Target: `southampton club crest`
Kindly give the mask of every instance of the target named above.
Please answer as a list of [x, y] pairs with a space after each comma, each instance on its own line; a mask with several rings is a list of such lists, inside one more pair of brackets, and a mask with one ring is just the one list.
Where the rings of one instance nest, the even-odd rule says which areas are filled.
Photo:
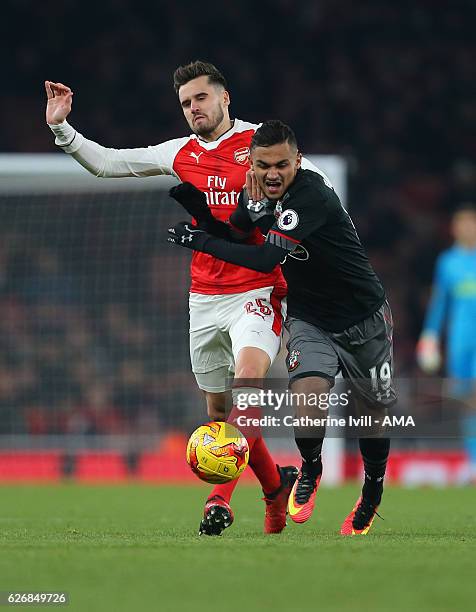
[[295, 370], [300, 364], [299, 358], [301, 354], [299, 350], [295, 349], [293, 349], [288, 355], [287, 362], [287, 366], [288, 372], [291, 372]]
[[236, 162], [242, 165], [248, 165], [249, 161], [250, 154], [250, 150], [249, 147], [243, 147], [234, 151], [234, 158]]

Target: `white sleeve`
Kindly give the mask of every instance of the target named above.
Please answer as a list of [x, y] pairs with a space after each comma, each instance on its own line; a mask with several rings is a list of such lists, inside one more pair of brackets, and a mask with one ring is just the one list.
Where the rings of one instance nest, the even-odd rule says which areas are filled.
[[316, 166], [305, 157], [303, 155], [301, 163], [301, 168], [304, 170], [311, 170], [315, 172], [319, 172]]
[[332, 183], [328, 177], [323, 171], [318, 168], [311, 162], [306, 158], [303, 155], [301, 163], [301, 168], [304, 170], [310, 170], [322, 176], [327, 187], [334, 189], [333, 188]]
[[88, 171], [98, 177], [114, 178], [119, 177], [143, 177], [161, 175], [176, 175], [173, 168], [173, 164], [176, 154], [189, 138], [181, 138], [165, 142], [158, 145], [141, 148], [127, 149], [121, 149], [107, 148], [93, 141], [87, 139], [64, 120], [63, 124], [49, 126], [56, 136], [55, 143], [74, 158]]

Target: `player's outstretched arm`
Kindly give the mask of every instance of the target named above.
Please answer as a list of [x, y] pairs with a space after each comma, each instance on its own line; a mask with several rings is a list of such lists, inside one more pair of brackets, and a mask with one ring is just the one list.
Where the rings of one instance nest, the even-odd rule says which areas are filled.
[[190, 223], [182, 222], [168, 229], [168, 242], [187, 248], [206, 253], [224, 261], [238, 265], [260, 272], [269, 273], [286, 257], [289, 251], [267, 242], [260, 245], [246, 245], [233, 243], [213, 236], [197, 227], [193, 227]]
[[177, 141], [171, 141], [150, 147], [129, 149], [120, 149], [108, 148], [86, 138], [67, 122], [67, 118], [71, 112], [73, 92], [67, 85], [50, 81], [45, 81], [45, 88], [47, 97], [46, 114], [46, 121], [55, 135], [55, 143], [65, 152], [69, 154], [87, 170], [96, 176], [112, 178], [121, 177], [141, 177], [168, 174], [174, 175], [173, 160], [178, 148]]

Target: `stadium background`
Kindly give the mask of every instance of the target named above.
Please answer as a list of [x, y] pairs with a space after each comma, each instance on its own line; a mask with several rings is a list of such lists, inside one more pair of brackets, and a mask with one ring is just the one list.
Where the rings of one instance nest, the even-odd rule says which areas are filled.
[[[420, 378], [413, 355], [427, 301], [436, 254], [449, 244], [448, 221], [454, 205], [476, 195], [475, 135], [476, 113], [473, 59], [476, 50], [472, 28], [476, 10], [472, 2], [361, 2], [357, 13], [347, 0], [299, 3], [299, 11], [287, 0], [252, 5], [243, 2], [226, 8], [216, 1], [199, 8], [191, 3], [140, 3], [104, 1], [94, 6], [94, 20], [86, 6], [71, 2], [5, 2], [1, 30], [3, 45], [13, 57], [4, 64], [0, 108], [2, 153], [55, 152], [52, 135], [44, 123], [44, 78], [65, 82], [75, 91], [71, 123], [90, 138], [108, 146], [129, 147], [153, 144], [188, 132], [170, 82], [176, 65], [201, 57], [216, 63], [228, 78], [234, 115], [252, 122], [277, 117], [293, 125], [304, 152], [343, 155], [349, 164], [348, 201], [352, 216], [376, 270], [386, 285], [395, 317], [396, 372], [400, 378]], [[1, 439], [0, 476], [4, 479], [77, 477], [119, 479], [139, 474], [150, 479], [172, 476], [183, 455], [183, 435], [203, 419], [203, 403], [189, 370], [186, 318], [187, 256], [165, 245], [164, 230], [171, 215], [178, 221], [181, 212], [169, 212], [164, 194], [88, 193], [71, 196], [12, 193], [1, 200], [2, 221], [0, 251], [0, 425]], [[405, 451], [445, 451], [450, 462], [462, 461], [460, 441], [456, 439], [399, 442]]]

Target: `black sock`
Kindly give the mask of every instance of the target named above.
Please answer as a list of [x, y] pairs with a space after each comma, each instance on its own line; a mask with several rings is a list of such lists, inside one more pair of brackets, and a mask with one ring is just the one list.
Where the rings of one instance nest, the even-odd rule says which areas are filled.
[[369, 500], [376, 506], [380, 503], [383, 491], [383, 485], [390, 445], [390, 439], [386, 438], [362, 438], [358, 441], [364, 464], [365, 480], [362, 490], [362, 496]]
[[322, 473], [322, 466], [321, 455], [323, 440], [323, 438], [300, 438], [296, 437], [295, 440], [303, 460], [311, 468], [315, 475], [318, 475]]

